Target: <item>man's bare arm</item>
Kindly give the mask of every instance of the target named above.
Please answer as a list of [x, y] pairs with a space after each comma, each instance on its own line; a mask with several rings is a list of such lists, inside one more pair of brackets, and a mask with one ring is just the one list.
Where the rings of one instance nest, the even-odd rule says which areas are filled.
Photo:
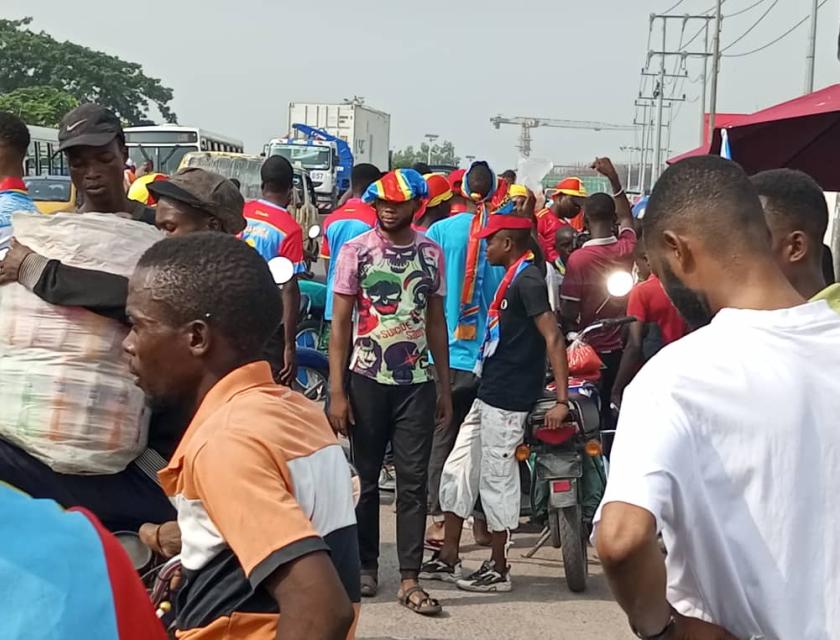
[[436, 295], [431, 295], [428, 300], [427, 321], [427, 339], [434, 362], [438, 383], [438, 403], [436, 419], [439, 424], [449, 425], [451, 423], [452, 411], [451, 388], [449, 382], [449, 368], [448, 331], [444, 314], [443, 297]]
[[284, 333], [285, 342], [284, 349], [284, 362], [280, 377], [281, 384], [290, 385], [296, 374], [296, 337], [300, 303], [300, 291], [296, 275], [291, 280], [284, 284], [282, 290]]
[[620, 406], [623, 393], [625, 388], [632, 380], [643, 364], [642, 360], [643, 356], [642, 347], [644, 327], [641, 322], [637, 321], [629, 325], [628, 340], [624, 350], [612, 392], [612, 402]]
[[265, 582], [266, 587], [278, 604], [281, 612], [277, 630], [277, 640], [344, 640], [354, 622], [354, 609], [327, 553], [323, 551], [317, 551], [303, 556], [279, 567]]
[[352, 326], [352, 313], [355, 303], [354, 297], [335, 293], [333, 300], [333, 316], [328, 351], [330, 371], [330, 403], [328, 417], [333, 428], [338, 433], [347, 435], [352, 418], [345, 388], [345, 380], [347, 363], [350, 346]]

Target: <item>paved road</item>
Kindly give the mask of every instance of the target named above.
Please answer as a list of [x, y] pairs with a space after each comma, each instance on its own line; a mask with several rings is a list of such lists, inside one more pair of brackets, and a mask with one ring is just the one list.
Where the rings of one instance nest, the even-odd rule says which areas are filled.
[[[634, 637], [628, 629], [624, 615], [612, 599], [598, 563], [590, 549], [590, 585], [585, 593], [579, 595], [570, 593], [562, 579], [562, 563], [559, 550], [544, 547], [530, 560], [521, 556], [537, 539], [537, 534], [516, 534], [511, 552], [513, 591], [506, 594], [478, 594], [459, 591], [454, 585], [437, 582], [425, 583], [431, 594], [444, 604], [445, 613], [439, 618], [424, 618], [405, 609], [396, 603], [395, 597], [398, 587], [395, 540], [395, 517], [392, 506], [383, 504], [381, 514], [382, 550], [379, 596], [364, 601], [358, 637], [364, 640], [452, 640], [484, 638], [494, 639], [609, 640], [628, 640]], [[474, 570], [489, 556], [488, 550], [474, 546], [471, 533], [464, 531], [464, 543], [469, 545], [463, 558], [466, 572]]]

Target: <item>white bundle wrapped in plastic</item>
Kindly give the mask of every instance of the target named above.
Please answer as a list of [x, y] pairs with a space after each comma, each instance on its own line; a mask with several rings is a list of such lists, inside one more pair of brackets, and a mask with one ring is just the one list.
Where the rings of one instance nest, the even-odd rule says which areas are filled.
[[[142, 391], [135, 386], [121, 345], [128, 331], [125, 325], [77, 307], [61, 307], [48, 304], [19, 284], [0, 285], [0, 436], [30, 453], [58, 472], [78, 474], [109, 474], [121, 471], [146, 448], [149, 418]], [[48, 216], [14, 214], [13, 225], [16, 238], [38, 253], [67, 265], [129, 276], [143, 252], [163, 236], [152, 226], [109, 214], [89, 213]]]

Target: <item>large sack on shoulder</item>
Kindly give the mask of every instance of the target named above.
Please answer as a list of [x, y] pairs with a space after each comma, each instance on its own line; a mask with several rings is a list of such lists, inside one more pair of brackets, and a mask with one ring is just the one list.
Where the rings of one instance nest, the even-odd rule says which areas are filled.
[[[123, 324], [77, 307], [61, 307], [48, 304], [22, 286], [16, 283], [0, 286], [0, 436], [30, 453], [58, 472], [77, 474], [108, 474], [121, 471], [146, 448], [149, 418], [142, 391], [135, 386], [121, 343], [129, 331]], [[51, 217], [22, 214], [13, 215], [13, 228], [19, 241], [48, 258], [61, 260], [65, 264], [129, 277], [143, 252], [164, 236], [152, 226], [110, 214], [89, 213], [81, 214], [61, 213]]]

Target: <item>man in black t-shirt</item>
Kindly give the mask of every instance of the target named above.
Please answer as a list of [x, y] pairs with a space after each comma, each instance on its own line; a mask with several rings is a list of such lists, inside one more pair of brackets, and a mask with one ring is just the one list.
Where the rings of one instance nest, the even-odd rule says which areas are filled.
[[[558, 404], [546, 414], [546, 424], [558, 428], [568, 415], [567, 378], [568, 374], [565, 344], [550, 308], [545, 280], [533, 263], [534, 257], [529, 248], [531, 220], [525, 217], [496, 214], [490, 218], [481, 236], [487, 238], [487, 259], [491, 264], [505, 266], [506, 273], [490, 307], [487, 331], [479, 358], [480, 378], [477, 398], [460, 428], [455, 445], [445, 464], [441, 478], [440, 501], [445, 517], [445, 540], [443, 548], [424, 564], [420, 578], [455, 582], [459, 588], [470, 591], [493, 592], [510, 591], [512, 587], [506, 555], [509, 532], [519, 526], [520, 484], [515, 452], [523, 438], [526, 418], [544, 388], [546, 353], [556, 378]], [[492, 539], [492, 558], [473, 574], [463, 580], [459, 549], [463, 520], [470, 515], [479, 495]]]

